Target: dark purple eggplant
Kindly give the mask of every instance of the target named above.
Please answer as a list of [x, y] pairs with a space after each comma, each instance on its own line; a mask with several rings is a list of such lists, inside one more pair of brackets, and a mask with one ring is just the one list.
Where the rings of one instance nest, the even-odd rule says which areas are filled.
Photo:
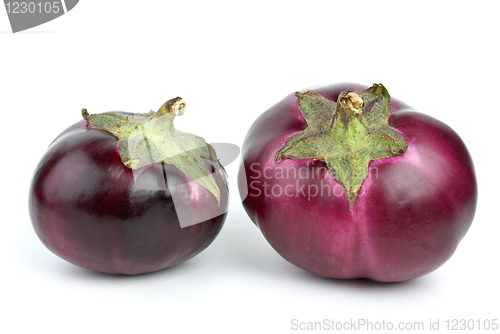
[[227, 177], [212, 147], [199, 137], [178, 131], [173, 126], [174, 117], [184, 112], [185, 103], [179, 97], [166, 102], [156, 113], [135, 114], [118, 112], [89, 115], [86, 110], [82, 111], [84, 119], [65, 130], [50, 146], [36, 168], [29, 193], [29, 209], [32, 222], [37, 235], [46, 247], [60, 257], [76, 265], [104, 273], [133, 275], [151, 272], [174, 266], [198, 254], [211, 244], [221, 230], [227, 214], [228, 202]]
[[269, 243], [285, 259], [299, 267], [322, 276], [342, 279], [365, 278], [385, 282], [404, 281], [424, 275], [438, 268], [450, 258], [472, 223], [477, 203], [477, 184], [472, 160], [465, 145], [457, 134], [447, 125], [429, 116], [417, 112], [402, 102], [391, 98], [383, 85], [375, 85], [369, 88], [354, 84], [335, 84], [302, 91], [288, 96], [261, 115], [250, 128], [242, 147], [245, 172], [243, 198], [243, 204], [252, 221], [258, 226]]

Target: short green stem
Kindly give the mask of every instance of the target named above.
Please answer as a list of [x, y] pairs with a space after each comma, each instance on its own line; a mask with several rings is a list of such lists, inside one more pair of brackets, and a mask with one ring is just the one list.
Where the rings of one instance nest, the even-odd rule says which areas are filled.
[[176, 116], [180, 116], [185, 113], [186, 103], [179, 97], [166, 101], [156, 112], [138, 113], [130, 115], [118, 112], [113, 112], [89, 115], [86, 109], [82, 109], [82, 116], [87, 121], [90, 128], [99, 129], [112, 133], [117, 139], [118, 150], [123, 164], [132, 169], [137, 169], [155, 163], [161, 162], [175, 166], [186, 175], [188, 179], [205, 188], [215, 196], [218, 202], [220, 201], [220, 190], [203, 158], [217, 161], [216, 154], [212, 147], [205, 142], [203, 138], [176, 130], [173, 123]]
[[324, 161], [328, 166], [331, 176], [343, 186], [351, 211], [354, 205], [359, 189], [368, 175], [368, 166], [371, 161], [405, 153], [408, 145], [405, 139], [396, 131], [388, 125], [388, 118], [391, 112], [390, 96], [383, 85], [374, 85], [368, 89], [354, 92], [350, 91], [345, 91], [340, 94], [336, 103], [316, 94], [307, 92], [295, 94], [299, 98], [298, 107], [308, 125], [306, 129], [288, 138], [282, 148], [276, 153], [275, 162], [282, 158], [295, 159], [308, 159], [313, 158]]

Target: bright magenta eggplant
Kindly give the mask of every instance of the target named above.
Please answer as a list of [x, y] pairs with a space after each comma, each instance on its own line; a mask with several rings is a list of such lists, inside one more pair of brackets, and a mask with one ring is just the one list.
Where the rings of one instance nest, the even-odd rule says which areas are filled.
[[244, 172], [239, 178], [245, 181], [240, 186], [244, 208], [253, 222], [258, 226], [269, 243], [284, 259], [301, 268], [322, 276], [343, 279], [366, 278], [378, 281], [389, 282], [409, 280], [434, 271], [450, 258], [472, 223], [477, 203], [477, 184], [472, 160], [461, 138], [447, 125], [427, 115], [417, 112], [403, 102], [393, 99], [382, 84], [368, 87], [345, 83], [307, 89], [288, 96], [261, 115], [250, 128], [242, 147]]
[[[222, 227], [227, 214], [228, 202], [227, 177], [212, 147], [199, 137], [176, 130], [173, 125], [174, 117], [183, 114], [185, 105], [182, 99], [176, 98], [166, 102], [158, 111], [141, 114], [117, 112], [89, 115], [86, 110], [81, 111], [84, 119], [62, 132], [50, 146], [35, 170], [29, 197], [30, 216], [36, 233], [47, 248], [62, 258], [76, 265], [104, 273], [133, 275], [151, 272], [173, 266], [194, 256], [202, 251], [215, 239]], [[184, 216], [184, 226], [180, 218], [181, 212]]]

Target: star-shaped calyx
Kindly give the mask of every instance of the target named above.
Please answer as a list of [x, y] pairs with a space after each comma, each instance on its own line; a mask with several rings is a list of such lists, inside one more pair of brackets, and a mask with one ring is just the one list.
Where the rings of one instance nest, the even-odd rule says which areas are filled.
[[214, 149], [203, 138], [176, 130], [173, 124], [174, 118], [185, 113], [185, 103], [179, 96], [164, 103], [157, 112], [137, 113], [132, 114], [119, 112], [112, 112], [89, 115], [86, 109], [82, 109], [82, 116], [89, 123], [88, 127], [108, 131], [116, 137], [119, 154], [124, 165], [132, 169], [137, 169], [150, 164], [160, 162], [173, 165], [186, 175], [188, 179], [204, 188], [214, 195], [220, 204], [220, 190], [211, 172], [202, 158], [218, 161]]
[[404, 154], [408, 146], [407, 141], [387, 123], [391, 110], [390, 97], [385, 87], [380, 84], [375, 84], [371, 87], [361, 91], [343, 91], [339, 96], [336, 103], [318, 94], [305, 91], [294, 93], [299, 98], [298, 107], [307, 123], [306, 129], [293, 135], [286, 140], [284, 146], [275, 154], [275, 162], [282, 158], [298, 160], [314, 158], [325, 162], [330, 172], [331, 176], [343, 186], [351, 211], [354, 205], [359, 189], [368, 175], [368, 166], [371, 161]]

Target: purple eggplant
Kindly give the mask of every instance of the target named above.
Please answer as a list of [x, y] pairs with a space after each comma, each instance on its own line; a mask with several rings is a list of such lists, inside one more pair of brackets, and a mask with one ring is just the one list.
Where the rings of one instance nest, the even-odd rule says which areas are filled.
[[342, 279], [365, 278], [378, 281], [389, 282], [409, 280], [434, 271], [450, 258], [472, 223], [477, 203], [477, 186], [473, 162], [461, 138], [447, 125], [427, 115], [417, 112], [403, 102], [391, 98], [383, 85], [368, 87], [355, 84], [345, 83], [312, 88], [287, 96], [260, 116], [251, 127], [242, 146], [244, 168], [242, 197], [245, 210], [270, 244], [282, 257], [294, 265], [321, 276]]
[[[173, 266], [193, 257], [208, 247], [220, 232], [227, 214], [228, 202], [227, 176], [217, 159], [215, 152], [202, 138], [176, 130], [173, 125], [174, 117], [184, 113], [185, 102], [178, 98], [167, 101], [156, 113], [135, 114], [118, 112], [90, 115], [85, 110], [81, 111], [84, 119], [65, 130], [50, 146], [36, 168], [29, 193], [29, 210], [33, 226], [42, 243], [55, 254], [76, 265], [104, 273], [133, 275], [156, 271]], [[180, 216], [180, 212], [194, 220], [183, 225]]]

